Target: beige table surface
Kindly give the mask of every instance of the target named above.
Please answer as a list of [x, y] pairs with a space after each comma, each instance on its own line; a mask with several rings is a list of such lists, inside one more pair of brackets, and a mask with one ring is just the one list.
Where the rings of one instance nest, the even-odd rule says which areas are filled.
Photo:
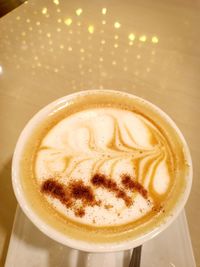
[[21, 130], [34, 113], [51, 101], [62, 96], [79, 90], [99, 88], [107, 88], [127, 91], [147, 99], [158, 105], [174, 119], [184, 134], [191, 150], [194, 166], [194, 179], [192, 191], [186, 209], [197, 266], [200, 266], [200, 206], [200, 168], [198, 162], [200, 155], [199, 137], [200, 125], [200, 1], [196, 0], [128, 0], [124, 1], [116, 0], [84, 0], [80, 1], [42, 0], [32, 0], [0, 19], [0, 168], [0, 266], [3, 266], [6, 254], [16, 206], [16, 202], [11, 185], [11, 160], [16, 141]]

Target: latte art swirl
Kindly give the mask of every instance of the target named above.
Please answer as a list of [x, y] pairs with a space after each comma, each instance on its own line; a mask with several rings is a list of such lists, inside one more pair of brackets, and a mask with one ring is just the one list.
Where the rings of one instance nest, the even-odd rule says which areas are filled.
[[[38, 184], [43, 188], [42, 192], [45, 196], [48, 202], [59, 212], [68, 218], [86, 224], [98, 226], [121, 225], [126, 223], [135, 221], [149, 214], [153, 210], [157, 210], [162, 208], [162, 203], [165, 199], [173, 181], [171, 153], [167, 141], [157, 127], [143, 116], [134, 112], [123, 109], [111, 107], [97, 107], [80, 111], [69, 116], [63, 119], [50, 130], [43, 139], [37, 153], [35, 164], [35, 173]], [[100, 177], [101, 182], [95, 183], [95, 177]]]

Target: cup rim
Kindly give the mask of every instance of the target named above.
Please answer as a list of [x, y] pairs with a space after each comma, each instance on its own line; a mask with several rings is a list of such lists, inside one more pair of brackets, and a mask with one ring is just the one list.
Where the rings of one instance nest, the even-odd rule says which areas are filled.
[[[181, 131], [172, 119], [164, 111], [154, 104], [149, 101], [130, 93], [115, 90], [97, 89], [89, 90], [81, 91], [64, 96], [52, 102], [41, 109], [27, 122], [18, 139], [14, 152], [12, 162], [12, 182], [14, 193], [21, 208], [26, 215], [33, 223], [36, 227], [46, 235], [56, 241], [62, 244], [70, 247], [76, 249], [89, 252], [109, 252], [120, 251], [133, 248], [143, 244], [163, 231], [173, 222], [183, 209], [189, 196], [191, 190], [193, 173], [192, 161], [189, 148]], [[189, 170], [187, 176], [187, 184], [180, 202], [175, 208], [172, 215], [167, 217], [165, 221], [161, 225], [134, 239], [128, 240], [123, 240], [122, 242], [104, 243], [96, 243], [74, 239], [61, 233], [49, 225], [39, 217], [39, 215], [32, 210], [30, 205], [28, 204], [20, 182], [19, 167], [20, 155], [23, 151], [23, 147], [26, 142], [30, 132], [38, 122], [40, 119], [44, 118], [44, 115], [49, 113], [55, 106], [69, 101], [75, 97], [95, 93], [99, 93], [118, 94], [126, 96], [130, 98], [141, 100], [149, 105], [161, 115], [172, 127], [178, 135], [184, 148], [187, 161], [189, 165]]]

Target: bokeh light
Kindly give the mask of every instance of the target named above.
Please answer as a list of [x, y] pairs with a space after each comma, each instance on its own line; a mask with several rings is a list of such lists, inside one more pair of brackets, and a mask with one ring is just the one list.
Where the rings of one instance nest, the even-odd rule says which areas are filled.
[[88, 28], [88, 32], [91, 34], [95, 33], [94, 32], [94, 26], [93, 25], [89, 25]]
[[3, 74], [3, 68], [0, 64], [0, 75]]
[[157, 36], [153, 36], [152, 39], [152, 43], [154, 43], [155, 44], [159, 42], [159, 40]]
[[134, 41], [135, 39], [135, 35], [132, 33], [130, 33], [128, 37], [130, 41]]
[[139, 37], [139, 40], [142, 42], [146, 42], [147, 39], [146, 35], [143, 35]]
[[107, 12], [107, 8], [102, 8], [102, 13], [104, 16]]
[[70, 18], [66, 18], [64, 21], [64, 23], [68, 26], [70, 26], [72, 23], [72, 19]]
[[42, 10], [42, 14], [45, 14], [43, 15], [47, 14], [47, 8], [45, 6]]
[[53, 2], [55, 5], [59, 5], [59, 0], [53, 0]]
[[114, 25], [115, 28], [118, 29], [122, 26], [121, 25], [119, 22], [115, 22]]
[[76, 15], [79, 16], [82, 14], [83, 10], [80, 8], [79, 7], [76, 11]]

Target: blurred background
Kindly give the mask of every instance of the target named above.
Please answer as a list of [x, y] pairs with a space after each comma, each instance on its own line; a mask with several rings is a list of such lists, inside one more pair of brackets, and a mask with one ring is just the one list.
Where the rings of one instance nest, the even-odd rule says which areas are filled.
[[199, 228], [200, 218], [199, 204], [200, 200], [200, 169], [199, 165], [200, 151], [199, 143], [200, 121], [200, 45], [200, 0], [128, 0], [124, 1], [116, 0], [80, 0], [71, 1], [57, 0], [32, 0], [28, 1], [16, 0], [9, 1], [0, 0], [0, 123], [1, 127], [0, 136], [1, 151], [0, 156], [0, 266], [4, 266], [11, 231], [16, 207], [16, 203], [11, 184], [11, 164], [12, 156], [17, 139], [21, 131], [27, 122], [41, 107], [58, 98], [67, 94], [86, 89], [115, 89], [129, 92], [142, 97], [156, 104], [172, 117], [183, 133], [190, 147], [194, 166], [194, 177], [192, 191], [186, 207], [186, 212], [197, 266], [200, 266], [200, 232]]

